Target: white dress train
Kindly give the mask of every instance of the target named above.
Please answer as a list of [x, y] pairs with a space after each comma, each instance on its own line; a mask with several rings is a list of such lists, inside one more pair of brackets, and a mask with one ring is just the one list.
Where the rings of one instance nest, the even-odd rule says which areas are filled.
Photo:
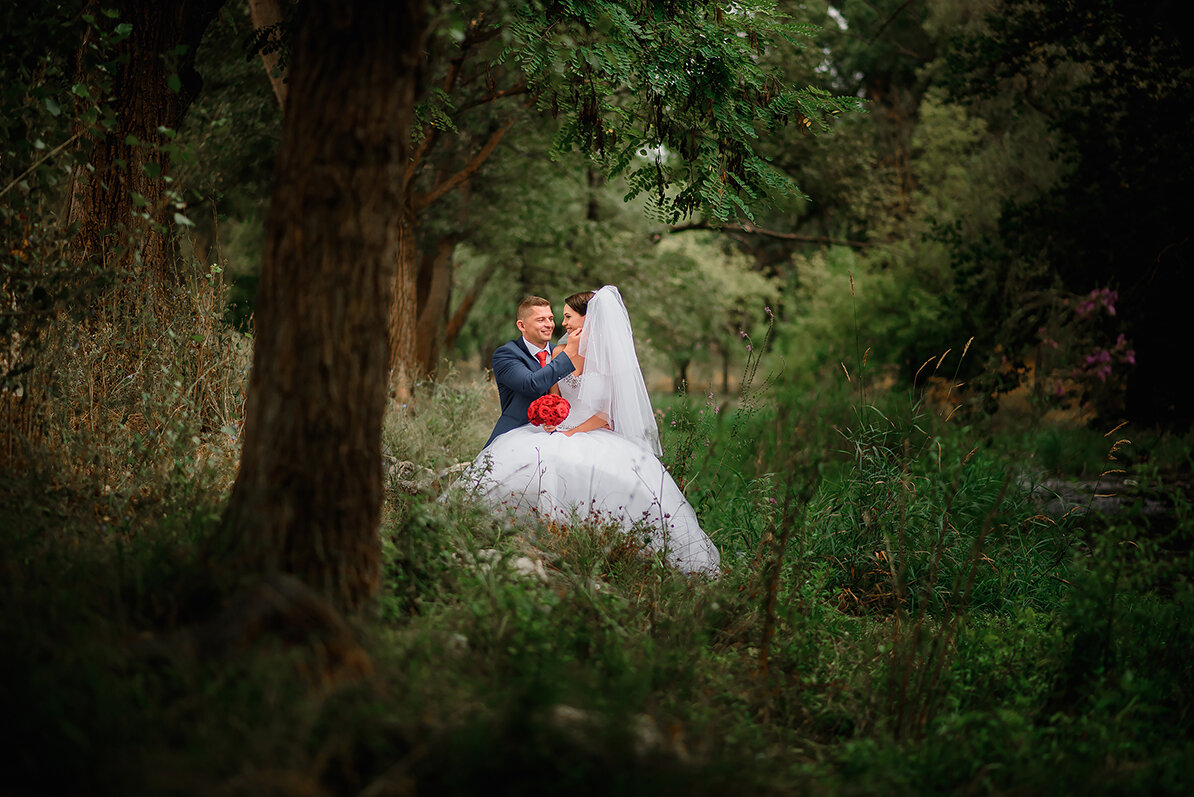
[[[567, 436], [528, 424], [500, 435], [477, 456], [469, 475], [481, 500], [494, 507], [509, 507], [520, 513], [565, 522], [574, 517], [595, 514], [628, 530], [635, 525], [649, 529], [649, 546], [664, 553], [675, 566], [687, 572], [717, 573], [720, 560], [718, 550], [701, 528], [694, 511], [658, 458], [648, 449], [613, 431], [604, 429]], [[572, 374], [558, 382], [561, 394], [573, 407], [562, 428], [572, 428], [592, 416], [592, 409], [578, 400], [585, 376]]]

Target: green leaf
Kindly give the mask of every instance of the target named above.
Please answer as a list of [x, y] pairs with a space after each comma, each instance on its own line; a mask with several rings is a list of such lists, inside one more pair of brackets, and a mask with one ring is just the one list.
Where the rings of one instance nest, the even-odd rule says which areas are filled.
[[126, 37], [132, 32], [133, 28], [132, 23], [121, 23], [115, 27], [115, 33], [122, 38]]
[[176, 212], [173, 216], [174, 222], [180, 226], [193, 227], [195, 226], [194, 222], [181, 213]]
[[152, 179], [156, 179], [161, 173], [161, 165], [155, 162], [146, 162], [142, 167], [145, 174]]
[[139, 138], [131, 134], [126, 137], [125, 142], [127, 145], [135, 147], [141, 145], [142, 143]]
[[46, 97], [44, 101], [46, 109], [51, 115], [56, 117], [60, 115], [61, 111], [61, 108], [58, 102], [51, 97]]
[[167, 84], [169, 89], [174, 93], [178, 93], [181, 88], [181, 80], [177, 74], [172, 74], [167, 77]]
[[90, 99], [91, 96], [88, 87], [82, 83], [77, 83], [72, 88], [72, 92], [79, 97], [86, 99]]

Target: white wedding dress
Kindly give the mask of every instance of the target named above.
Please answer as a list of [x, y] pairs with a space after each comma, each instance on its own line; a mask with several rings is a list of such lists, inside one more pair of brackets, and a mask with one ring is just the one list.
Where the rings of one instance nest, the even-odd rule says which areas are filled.
[[647, 533], [647, 543], [685, 572], [717, 573], [720, 560], [718, 550], [700, 526], [694, 510], [658, 458], [658, 434], [630, 338], [630, 350], [608, 350], [608, 344], [630, 334], [627, 316], [624, 330], [607, 326], [610, 310], [625, 310], [616, 289], [606, 286], [590, 301], [580, 353], [586, 355], [584, 373], [567, 375], [557, 384], [561, 394], [570, 404], [570, 414], [558, 429], [569, 430], [598, 413], [609, 419], [613, 428], [566, 435], [528, 424], [500, 435], [478, 455], [468, 477], [481, 500], [495, 507], [507, 507], [519, 513], [562, 522], [593, 516], [614, 522], [627, 532], [637, 528]]

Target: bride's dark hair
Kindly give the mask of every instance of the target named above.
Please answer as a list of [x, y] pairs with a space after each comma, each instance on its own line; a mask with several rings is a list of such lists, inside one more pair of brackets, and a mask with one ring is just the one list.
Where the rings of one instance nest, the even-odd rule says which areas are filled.
[[565, 303], [572, 309], [581, 316], [585, 316], [588, 303], [594, 295], [594, 291], [582, 291], [566, 298]]

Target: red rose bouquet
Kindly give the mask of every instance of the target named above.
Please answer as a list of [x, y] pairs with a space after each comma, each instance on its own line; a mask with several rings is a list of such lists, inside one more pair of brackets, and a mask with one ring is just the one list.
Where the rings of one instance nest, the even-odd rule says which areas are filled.
[[533, 401], [528, 408], [528, 419], [533, 425], [540, 426], [546, 425], [555, 426], [560, 424], [568, 415], [570, 408], [568, 401], [562, 397], [552, 394], [547, 394]]

